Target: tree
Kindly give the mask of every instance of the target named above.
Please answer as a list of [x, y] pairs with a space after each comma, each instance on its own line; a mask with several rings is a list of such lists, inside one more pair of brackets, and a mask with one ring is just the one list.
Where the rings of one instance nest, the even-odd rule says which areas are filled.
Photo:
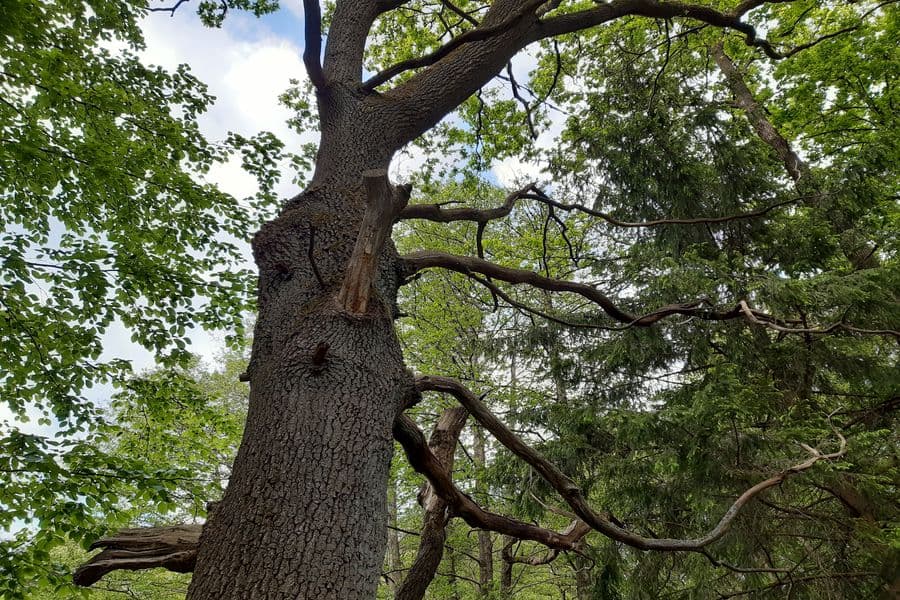
[[[895, 280], [896, 244], [872, 221], [897, 219], [887, 206], [896, 187], [896, 145], [873, 137], [896, 130], [894, 74], [858, 71], [862, 83], [834, 84], [833, 99], [823, 89], [822, 106], [841, 134], [826, 130], [809, 146], [825, 167], [843, 143], [852, 149], [824, 188], [807, 186], [795, 157], [788, 169], [793, 185], [779, 180], [766, 140], [754, 139], [735, 116], [687, 109], [705, 103], [702, 90], [665, 76], [673, 36], [703, 40], [705, 47], [775, 60], [790, 55], [798, 60], [851, 32], [868, 33], [866, 51], [887, 66], [894, 50], [883, 45], [897, 32], [895, 4], [835, 3], [819, 10], [809, 2], [746, 1], [727, 6], [632, 0], [602, 3], [493, 0], [490, 4], [368, 1], [329, 4], [327, 40], [323, 53], [320, 6], [305, 0], [305, 62], [315, 93], [320, 140], [311, 183], [255, 234], [252, 247], [259, 272], [253, 352], [245, 376], [251, 388], [246, 427], [225, 494], [203, 527], [188, 598], [373, 597], [386, 543], [388, 471], [395, 438], [444, 504], [471, 526], [563, 550], [575, 550], [589, 528], [624, 546], [650, 552], [707, 554], [752, 501], [789, 479], [847, 454], [846, 437], [834, 422], [840, 410], [818, 413], [813, 427], [788, 430], [808, 451], [795, 462], [752, 478], [694, 522], [684, 516], [662, 534], [631, 524], [643, 517], [637, 509], [625, 522], [590, 502], [610, 490], [590, 490], [562, 470], [520, 438], [462, 382], [438, 375], [412, 376], [404, 363], [394, 324], [400, 286], [432, 268], [453, 271], [487, 289], [494, 302], [559, 322], [624, 332], [594, 348], [622, 373], [652, 372], [696, 350], [690, 336], [705, 336], [724, 358], [695, 391], [671, 400], [711, 410], [703, 395], [722, 399], [707, 388], [733, 374], [730, 360], [787, 349], [800, 339], [809, 355], [824, 349], [814, 341], [829, 337], [870, 358], [880, 352], [895, 358], [896, 299], [887, 291]], [[449, 140], [469, 138], [483, 159], [519, 153], [529, 130], [539, 125], [540, 112], [524, 101], [512, 67], [507, 72], [515, 98], [479, 101], [479, 93], [515, 56], [539, 44], [535, 99], [568, 98], [592, 117], [568, 126], [566, 150], [552, 160], [557, 190], [528, 183], [494, 207], [449, 208], [439, 203], [409, 203], [412, 187], [391, 185], [386, 175], [391, 158], [454, 112], [474, 125], [461, 133], [448, 124]], [[541, 476], [576, 518], [575, 527], [561, 532], [485, 510], [459, 489], [412, 419], [404, 414], [426, 392], [449, 394], [505, 448]], [[474, 256], [425, 249], [400, 256], [390, 239], [394, 222], [414, 219], [474, 224]], [[488, 251], [484, 231], [528, 203], [546, 212], [537, 257]], [[667, 29], [661, 52], [622, 61], [618, 35], [645, 43], [655, 22]], [[598, 240], [594, 219], [637, 232], [625, 269], [610, 267], [623, 239]], [[834, 60], [821, 59], [807, 68], [789, 67], [774, 76], [810, 83], [839, 72]], [[179, 222], [172, 227], [199, 237], [199, 246], [218, 250], [217, 220]], [[626, 104], [640, 94], [610, 94], [632, 74], [649, 94], [649, 109]], [[789, 93], [781, 119], [802, 134], [813, 111], [791, 105]], [[549, 353], [556, 389], [576, 390], [564, 377], [566, 352]], [[837, 377], [812, 371], [808, 360], [795, 392], [802, 399], [813, 393], [810, 381]], [[137, 222], [97, 224], [106, 233], [145, 231], [155, 220]], [[225, 209], [181, 180], [203, 215]], [[35, 364], [28, 381], [44, 386], [48, 360], [29, 350]], [[793, 247], [781, 227], [803, 227], [799, 241], [825, 250]], [[870, 200], [832, 198], [839, 189], [864, 190]], [[120, 17], [114, 10], [86, 13], [80, 3], [82, 21]], [[181, 269], [186, 243], [163, 247]], [[747, 47], [718, 46], [722, 32], [733, 32]], [[41, 142], [16, 146], [55, 156], [58, 147]], [[184, 155], [152, 155], [176, 172]], [[873, 359], [877, 394], [883, 398], [883, 363]], [[765, 113], [738, 99], [760, 130]], [[267, 164], [274, 146], [264, 141], [252, 146]], [[221, 6], [267, 10], [268, 3], [226, 2]], [[146, 335], [165, 347], [169, 333], [157, 326]], [[484, 121], [508, 134], [485, 141]], [[656, 73], [640, 69], [652, 55], [662, 59]], [[775, 378], [775, 388], [797, 380], [788, 370]], [[158, 325], [181, 314], [175, 311], [145, 319]], [[862, 420], [893, 405], [859, 408]], [[643, 233], [682, 224], [684, 234]], [[585, 189], [597, 195], [594, 208], [579, 199]], [[763, 23], [774, 41], [759, 37], [753, 23]], [[607, 177], [578, 189], [592, 171]], [[579, 315], [559, 316], [576, 298]], [[772, 406], [761, 406], [752, 416], [768, 419]], [[12, 107], [32, 123], [47, 119]], [[509, 286], [523, 286], [539, 293], [516, 295]], [[164, 75], [143, 73], [133, 80], [163, 79]], [[146, 293], [153, 302], [165, 296], [152, 287]], [[753, 254], [742, 255], [744, 239], [752, 241]], [[836, 244], [835, 223], [848, 236]], [[244, 221], [225, 231], [245, 234]], [[404, 43], [389, 47], [391, 35], [401, 35]], [[618, 216], [604, 206], [633, 209]], [[592, 83], [581, 95], [574, 81]], [[305, 110], [296, 93], [287, 99]], [[564, 252], [548, 250], [555, 238]], [[218, 15], [204, 2], [207, 19]], [[132, 168], [121, 177], [133, 184]], [[604, 71], [618, 57], [617, 70]]]

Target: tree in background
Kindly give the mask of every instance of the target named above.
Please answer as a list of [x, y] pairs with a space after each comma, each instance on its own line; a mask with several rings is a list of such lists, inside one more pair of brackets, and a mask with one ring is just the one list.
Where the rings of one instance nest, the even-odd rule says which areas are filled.
[[[306, 67], [316, 96], [314, 111], [298, 89], [285, 97], [298, 111], [298, 125], [313, 121], [322, 133], [311, 184], [254, 236], [259, 281], [246, 428], [223, 499], [210, 514], [198, 544], [179, 548], [178, 569], [194, 569], [189, 598], [374, 597], [388, 537], [387, 481], [394, 437], [414, 469], [426, 476], [425, 506], [502, 536], [499, 593], [514, 594], [516, 565], [547, 563], [569, 551], [579, 594], [674, 594], [829, 593], [890, 588], [896, 441], [891, 428], [896, 401], [896, 234], [896, 9], [894, 3], [743, 2], [731, 5], [625, 0], [602, 4], [571, 2], [372, 2], [328, 3], [324, 54], [319, 3], [305, 2]], [[88, 237], [106, 231], [91, 250], [125, 247], [120, 231], [151, 238], [158, 220], [173, 226], [163, 257], [126, 252], [179, 274], [213, 271], [213, 263], [189, 264], [198, 252], [218, 249], [221, 219], [182, 222], [153, 211], [210, 215], [232, 201], [194, 192], [195, 204], [151, 203], [175, 194], [121, 158], [105, 164], [130, 185], [78, 212], [58, 190], [104, 180], [92, 172], [68, 179], [46, 156], [93, 168], [97, 144], [81, 145], [82, 118], [30, 112], [50, 110], [27, 60], [32, 47], [52, 66], [59, 31], [76, 37], [82, 56], [87, 44], [70, 22], [141, 43], [132, 20], [76, 3], [51, 5], [64, 17], [35, 20], [32, 4], [17, 6], [25, 24], [55, 23], [54, 29], [19, 27], [7, 36], [21, 73], [12, 126], [46, 133], [35, 145], [19, 132], [7, 135], [17, 153], [36, 148], [54, 183], [34, 193], [47, 214]], [[29, 367], [14, 363], [11, 387], [33, 384], [35, 402], [63, 376], [66, 394], [84, 384], [96, 356], [84, 352], [43, 354], [44, 325], [29, 339], [28, 323], [67, 318], [28, 296], [31, 273], [53, 271], [23, 251], [11, 253], [20, 301], [6, 312], [11, 341], [28, 345]], [[428, 442], [408, 413], [432, 391], [454, 398], [493, 439], [489, 484], [478, 466], [471, 495], [455, 484], [444, 444]], [[526, 182], [497, 202], [495, 189], [465, 177], [442, 179], [429, 161], [412, 186], [393, 186], [385, 173], [393, 156], [414, 141], [432, 156], [456, 154], [477, 168], [514, 156], [545, 163], [554, 185]], [[189, 302], [169, 307], [170, 294], [236, 291], [205, 282], [189, 289], [145, 287], [134, 297], [99, 286], [120, 301], [84, 334], [91, 340], [117, 316], [138, 332], [138, 340], [165, 353], [192, 322], [206, 323]], [[441, 374], [412, 376], [403, 360], [394, 322], [404, 314], [441, 315], [427, 286], [436, 269], [456, 294], [480, 309], [452, 322], [445, 310], [434, 338], [443, 344], [473, 332], [490, 339], [442, 354], [456, 361], [418, 363]], [[180, 174], [185, 156], [202, 165], [218, 156], [192, 134], [191, 119], [203, 101], [173, 119], [165, 107], [186, 97], [162, 92], [151, 132], [163, 125], [191, 146], [180, 155], [158, 142], [139, 157]], [[248, 139], [248, 166], [270, 181], [274, 142]], [[56, 462], [38, 440], [10, 437], [45, 464], [7, 471], [47, 473]], [[569, 115], [559, 139], [548, 151], [533, 142], [556, 111]], [[157, 79], [183, 93], [194, 81], [134, 67], [129, 83]], [[101, 70], [83, 76], [126, 91], [113, 59], [100, 55]], [[402, 256], [388, 238], [397, 221], [432, 222], [404, 230]], [[26, 222], [30, 247], [46, 243], [48, 226]], [[529, 56], [538, 64], [525, 82], [510, 61]], [[58, 288], [94, 291], [89, 272]], [[429, 322], [412, 319], [400, 326], [413, 341]], [[129, 532], [106, 553], [141, 541], [143, 532]], [[265, 12], [269, 3], [229, 2], [223, 6]], [[68, 399], [56, 419], [65, 420], [85, 403]], [[8, 205], [30, 189], [13, 176]], [[113, 105], [111, 123], [127, 122], [127, 104]], [[50, 495], [99, 495], [106, 490], [50, 491]], [[157, 273], [115, 264], [116, 275]], [[525, 551], [532, 542], [548, 547], [546, 559]], [[397, 303], [400, 286], [411, 283], [413, 299]], [[182, 280], [170, 274], [148, 279], [161, 286]], [[94, 273], [107, 254], [84, 257]], [[215, 6], [201, 3], [202, 15], [216, 22]], [[571, 517], [555, 529], [547, 514]], [[109, 214], [111, 221], [82, 222], [93, 214]], [[173, 548], [156, 548], [164, 567]], [[510, 407], [502, 421], [489, 406]], [[150, 204], [132, 201], [148, 188]], [[485, 508], [493, 492], [506, 499]], [[478, 573], [480, 592], [491, 573]]]

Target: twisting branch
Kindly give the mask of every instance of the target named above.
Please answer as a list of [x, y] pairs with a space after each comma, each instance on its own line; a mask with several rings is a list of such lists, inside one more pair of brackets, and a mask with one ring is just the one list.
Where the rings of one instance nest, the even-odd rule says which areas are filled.
[[468, 221], [483, 222], [505, 218], [519, 200], [533, 200], [564, 211], [575, 211], [599, 218], [612, 225], [625, 228], [650, 228], [671, 225], [691, 225], [720, 224], [733, 221], [761, 217], [778, 208], [806, 201], [808, 197], [799, 197], [775, 203], [754, 211], [716, 217], [684, 218], [670, 218], [636, 222], [617, 219], [608, 213], [590, 208], [581, 203], [564, 203], [553, 199], [534, 184], [530, 184], [508, 195], [503, 205], [490, 209], [461, 208], [445, 209], [441, 204], [416, 204], [407, 206], [398, 216], [398, 220], [423, 219], [438, 222]]
[[456, 487], [450, 476], [430, 449], [422, 433], [412, 419], [406, 415], [400, 415], [394, 424], [393, 433], [396, 440], [401, 444], [412, 467], [418, 472], [426, 477], [436, 493], [449, 503], [453, 516], [458, 516], [473, 528], [482, 528], [512, 536], [521, 539], [539, 542], [551, 548], [558, 548], [562, 550], [571, 550], [576, 548], [579, 539], [573, 533], [563, 534], [544, 528], [486, 511]]
[[371, 170], [363, 173], [363, 182], [366, 192], [367, 206], [356, 242], [338, 297], [339, 304], [350, 314], [362, 314], [366, 312], [376, 276], [378, 259], [396, 215], [406, 204], [411, 190], [410, 186], [393, 187], [389, 182], [387, 172], [383, 170]]
[[670, 304], [641, 315], [630, 314], [593, 286], [587, 284], [548, 277], [532, 271], [506, 267], [478, 258], [433, 251], [418, 251], [402, 257], [408, 274], [413, 274], [425, 269], [438, 267], [448, 269], [469, 276], [474, 273], [515, 285], [526, 284], [545, 291], [574, 293], [594, 303], [613, 319], [630, 327], [648, 327], [670, 316], [679, 315], [709, 321], [722, 321], [739, 319], [783, 333], [827, 335], [840, 330], [856, 334], [889, 336], [900, 339], [900, 331], [888, 329], [864, 329], [846, 324], [841, 321], [819, 328], [798, 326], [753, 308], [743, 299], [730, 308], [723, 309], [705, 308], [709, 303], [704, 299], [683, 303]]
[[588, 504], [579, 487], [553, 464], [519, 438], [486, 407], [477, 396], [455, 379], [435, 376], [418, 376], [416, 380], [416, 388], [421, 391], [431, 390], [451, 394], [467, 409], [474, 419], [492, 434], [505, 447], [536, 470], [546, 482], [552, 486], [569, 505], [577, 516], [594, 529], [614, 540], [642, 550], [677, 551], [699, 551], [725, 535], [740, 510], [754, 497], [779, 484], [791, 476], [806, 471], [821, 460], [832, 460], [842, 457], [846, 451], [846, 439], [834, 428], [834, 432], [840, 441], [839, 450], [827, 454], [804, 444], [800, 444], [811, 457], [753, 486], [738, 497], [717, 524], [705, 535], [692, 539], [648, 538], [629, 531], [616, 524], [610, 515], [598, 513]]
[[[552, 562], [560, 555], [560, 549], [552, 549], [541, 555], [525, 557], [518, 556], [513, 552], [511, 547], [505, 546], [501, 556], [505, 562], [529, 565], [534, 566], [546, 565]], [[579, 540], [592, 531], [591, 527], [579, 519], [575, 519], [563, 532], [565, 534], [570, 534], [579, 538]]]
[[317, 90], [321, 91], [325, 89], [326, 83], [321, 64], [321, 10], [318, 0], [303, 0], [304, 16], [304, 30], [305, 46], [303, 54], [303, 61], [310, 79]]
[[[401, 585], [395, 595], [395, 600], [417, 600], [423, 598], [426, 591], [433, 578], [441, 561], [446, 540], [446, 526], [450, 518], [447, 502], [435, 492], [431, 484], [426, 484], [419, 493], [418, 500], [424, 510], [423, 523], [416, 556]], [[466, 409], [459, 406], [444, 410], [439, 418], [432, 433], [429, 446], [447, 473], [452, 473], [455, 452], [460, 434], [468, 416]]]

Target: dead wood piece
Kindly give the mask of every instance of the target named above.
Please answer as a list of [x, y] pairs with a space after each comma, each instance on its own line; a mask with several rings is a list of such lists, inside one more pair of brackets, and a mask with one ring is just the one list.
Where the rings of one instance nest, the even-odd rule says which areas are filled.
[[95, 583], [108, 573], [115, 570], [139, 570], [160, 567], [179, 573], [192, 572], [195, 566], [202, 525], [178, 525], [180, 526], [127, 529], [120, 530], [115, 535], [99, 539], [91, 545], [91, 549], [103, 548], [103, 550], [77, 569], [73, 576], [74, 584], [81, 586], [89, 586]]
[[366, 312], [376, 276], [378, 259], [396, 216], [407, 204], [410, 192], [410, 186], [391, 186], [385, 170], [371, 170], [363, 173], [363, 181], [367, 198], [367, 206], [347, 270], [338, 297], [338, 301], [347, 313], [360, 315]]

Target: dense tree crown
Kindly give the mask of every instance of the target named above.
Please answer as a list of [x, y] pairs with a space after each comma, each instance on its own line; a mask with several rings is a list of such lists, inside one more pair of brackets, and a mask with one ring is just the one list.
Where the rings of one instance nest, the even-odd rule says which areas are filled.
[[[196, 120], [215, 101], [186, 65], [173, 72], [141, 63], [141, 18], [179, 18], [192, 7], [210, 27], [221, 27], [232, 10], [263, 16], [279, 8], [272, 0], [205, 1], [13, 0], [0, 6], [0, 391], [0, 598], [140, 597], [541, 598], [890, 598], [900, 592], [898, 423], [900, 78], [900, 8], [891, 1], [566, 1], [303, 1], [306, 80], [283, 94], [295, 129], [321, 135], [318, 148], [287, 148], [270, 133], [206, 140]], [[206, 182], [209, 169], [234, 155], [260, 183], [256, 197], [236, 199]], [[158, 369], [140, 374], [103, 344], [122, 329], [157, 358]], [[202, 365], [186, 350], [195, 327], [230, 334], [217, 366]], [[282, 204], [272, 192], [284, 159], [312, 172], [308, 189]], [[389, 181], [388, 166], [399, 152], [420, 166]], [[254, 236], [257, 279], [244, 260], [244, 241]], [[251, 351], [243, 323], [257, 310]], [[510, 164], [524, 165], [515, 177], [497, 177]]]

